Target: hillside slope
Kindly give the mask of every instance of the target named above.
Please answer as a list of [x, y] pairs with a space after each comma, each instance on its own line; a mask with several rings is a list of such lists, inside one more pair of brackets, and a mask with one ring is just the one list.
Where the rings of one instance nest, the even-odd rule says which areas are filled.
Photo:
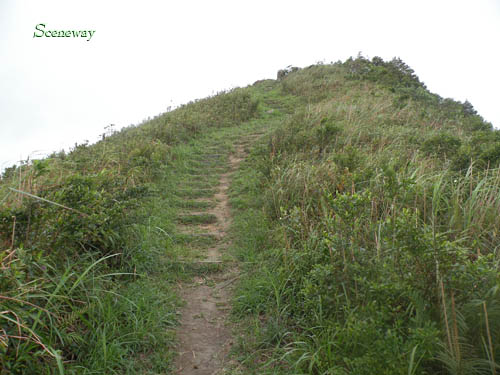
[[[499, 233], [500, 221], [500, 134], [480, 117], [469, 102], [461, 103], [432, 94], [403, 61], [357, 58], [345, 62], [280, 70], [277, 80], [261, 80], [248, 87], [201, 100], [119, 132], [111, 132], [97, 145], [76, 145], [72, 151], [7, 169], [0, 184], [0, 365], [4, 374], [72, 373], [77, 374], [172, 373], [176, 344], [175, 331], [182, 305], [175, 286], [191, 278], [221, 272], [219, 266], [188, 267], [218, 240], [213, 237], [179, 232], [179, 225], [206, 224], [218, 219], [215, 215], [185, 215], [188, 209], [201, 211], [217, 203], [197, 198], [211, 196], [237, 139], [256, 131], [271, 133], [246, 148], [250, 154], [233, 175], [230, 192], [233, 220], [230, 246], [240, 268], [232, 310], [241, 334], [232, 354], [230, 374], [496, 374], [500, 357]], [[215, 145], [221, 162], [208, 160], [207, 145]], [[235, 266], [232, 257], [220, 267]]]
[[273, 133], [268, 142], [255, 149], [234, 185], [233, 204], [238, 208], [235, 229], [239, 235], [237, 253], [247, 268], [235, 300], [235, 313], [249, 327], [240, 343], [240, 355], [247, 369], [241, 373], [278, 374], [496, 374], [500, 358], [500, 280], [499, 276], [500, 182], [500, 132], [496, 131], [477, 114], [470, 103], [461, 103], [430, 93], [410, 68], [397, 58], [387, 63], [377, 57], [370, 61], [360, 56], [342, 63], [283, 70], [271, 93], [277, 102], [294, 102], [294, 110]]
[[[177, 212], [186, 208], [182, 193], [192, 194], [196, 184], [209, 187], [213, 176], [207, 175], [207, 181], [191, 181], [185, 176], [193, 167], [188, 159], [200, 153], [200, 142], [217, 136], [226, 129], [237, 128], [257, 115], [257, 102], [246, 89], [238, 89], [188, 104], [180, 108], [119, 132], [110, 131], [102, 141], [94, 145], [78, 145], [69, 153], [56, 153], [47, 158], [7, 169], [0, 185], [0, 365], [2, 374], [76, 373], [83, 374], [165, 373], [170, 370], [175, 351], [174, 332], [180, 302], [174, 287], [178, 281], [189, 276], [190, 272], [178, 266], [176, 252], [188, 252], [190, 238], [176, 233]], [[232, 147], [224, 141], [221, 146], [226, 154]], [[202, 171], [209, 174], [214, 171], [205, 165]]]

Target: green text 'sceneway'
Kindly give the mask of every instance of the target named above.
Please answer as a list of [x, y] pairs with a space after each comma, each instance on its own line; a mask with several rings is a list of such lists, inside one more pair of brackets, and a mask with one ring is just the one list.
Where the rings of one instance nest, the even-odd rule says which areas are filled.
[[91, 41], [89, 40], [94, 36], [95, 30], [49, 30], [45, 31], [46, 24], [39, 23], [35, 27], [35, 31], [32, 38], [38, 37], [36, 38], [43, 37], [63, 37], [84, 38], [88, 38], [87, 41]]

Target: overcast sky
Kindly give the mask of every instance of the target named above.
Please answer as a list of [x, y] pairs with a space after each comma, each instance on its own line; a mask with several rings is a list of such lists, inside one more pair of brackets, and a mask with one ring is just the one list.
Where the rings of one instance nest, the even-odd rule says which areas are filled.
[[[411, 66], [432, 92], [462, 101], [468, 99], [485, 119], [500, 129], [500, 104], [498, 92], [500, 85], [500, 0], [429, 0], [409, 1], [359, 0], [299, 1], [202, 1], [46, 0], [0, 0], [0, 169], [29, 156], [33, 158], [89, 140], [94, 142], [107, 124], [115, 124], [118, 129], [163, 112], [169, 107], [237, 86], [245, 86], [259, 79], [275, 78], [277, 70], [292, 65], [303, 67], [322, 61], [327, 62], [343, 60], [360, 52], [369, 57], [378, 56], [388, 59], [398, 56]], [[46, 37], [34, 38], [35, 26], [41, 23], [46, 24], [45, 30], [95, 30], [92, 38]]]

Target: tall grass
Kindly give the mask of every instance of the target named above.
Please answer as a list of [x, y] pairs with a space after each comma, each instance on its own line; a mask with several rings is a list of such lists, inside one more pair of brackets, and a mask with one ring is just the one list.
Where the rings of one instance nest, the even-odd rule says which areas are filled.
[[[498, 319], [491, 317], [497, 314], [499, 281], [499, 161], [493, 151], [498, 134], [465, 104], [442, 98], [427, 91], [410, 69], [398, 61], [389, 62], [371, 61], [360, 57], [346, 62], [312, 67], [289, 73], [280, 83], [283, 94], [296, 96], [300, 104], [274, 133], [266, 146], [256, 150], [251, 164], [261, 182], [257, 191], [239, 190], [247, 202], [258, 197], [269, 235], [262, 248], [246, 247], [260, 263], [243, 284], [236, 301], [238, 314], [258, 312], [261, 322], [256, 334], [266, 338], [267, 321], [279, 321], [277, 331], [288, 332], [278, 347], [263, 353], [256, 343], [246, 345], [252, 357], [263, 355], [268, 365], [281, 368], [282, 373], [333, 374], [353, 373], [358, 374], [491, 374], [498, 371]], [[236, 227], [246, 243], [251, 243], [252, 234], [243, 227]], [[274, 285], [286, 283], [277, 300]], [[261, 292], [251, 291], [246, 282], [260, 288]], [[249, 181], [255, 181], [255, 173], [248, 169]], [[265, 264], [266, 273], [258, 268]]]

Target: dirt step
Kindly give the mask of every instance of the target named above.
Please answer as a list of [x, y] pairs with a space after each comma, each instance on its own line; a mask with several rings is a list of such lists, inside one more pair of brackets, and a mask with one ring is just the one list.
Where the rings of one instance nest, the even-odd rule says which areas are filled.
[[214, 189], [198, 189], [194, 188], [192, 189], [181, 189], [177, 190], [175, 194], [180, 197], [196, 198], [203, 197], [209, 197], [213, 196], [216, 192], [216, 190]]
[[204, 149], [204, 151], [208, 154], [224, 154], [225, 151], [227, 151], [227, 146], [222, 146], [224, 147], [218, 146], [206, 146]]
[[184, 165], [188, 167], [199, 168], [216, 168], [221, 166], [225, 163], [224, 162], [220, 160], [215, 160], [207, 158], [203, 159], [198, 159], [200, 160], [192, 159], [190, 160], [185, 162]]
[[208, 175], [205, 173], [202, 174], [198, 173], [188, 173], [190, 174], [185, 174], [185, 177], [193, 181], [198, 182], [206, 182], [210, 183], [214, 180], [214, 176], [212, 175]]
[[212, 176], [225, 172], [230, 168], [225, 166], [223, 167], [212, 168], [210, 167], [205, 167], [201, 168], [189, 167], [185, 169], [186, 175], [197, 175], [209, 177]]
[[205, 180], [193, 179], [195, 180], [184, 180], [183, 185], [190, 189], [203, 189], [214, 188], [218, 186], [220, 182], [216, 181], [213, 181], [213, 179], [209, 179]]
[[195, 154], [195, 160], [199, 159], [200, 160], [213, 159], [217, 159], [222, 160], [228, 157], [226, 153], [208, 153], [206, 154]]
[[188, 167], [184, 169], [185, 176], [186, 175], [199, 175], [207, 177], [213, 176], [214, 175], [213, 171], [209, 171], [205, 168], [196, 168]]
[[187, 232], [183, 233], [178, 231], [173, 237], [174, 243], [188, 245], [198, 247], [202, 246], [203, 247], [208, 247], [213, 246], [219, 242], [222, 238], [220, 234], [216, 232], [211, 232], [197, 233]]
[[188, 211], [189, 210], [186, 214], [194, 214], [199, 211], [191, 211], [193, 210], [210, 209], [215, 207], [216, 203], [213, 199], [209, 198], [198, 198], [196, 199], [182, 199], [176, 200], [171, 204], [177, 208]]
[[222, 162], [226, 160], [227, 158], [227, 154], [225, 153], [204, 153], [202, 154], [195, 154], [192, 158], [191, 160], [201, 161], [208, 160], [216, 162], [217, 161]]
[[179, 224], [187, 225], [206, 224], [213, 224], [217, 222], [217, 218], [214, 214], [202, 213], [194, 213], [190, 214], [187, 214], [178, 216], [176, 220]]

